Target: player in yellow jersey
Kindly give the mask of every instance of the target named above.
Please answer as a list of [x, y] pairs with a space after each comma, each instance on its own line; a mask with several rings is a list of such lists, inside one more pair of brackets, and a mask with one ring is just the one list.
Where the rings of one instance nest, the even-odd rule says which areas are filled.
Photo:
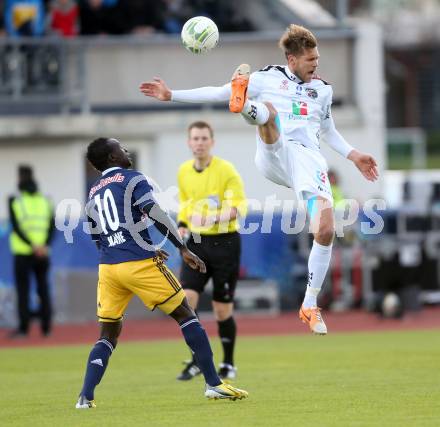
[[[188, 248], [202, 259], [208, 268], [206, 272], [195, 271], [183, 263], [180, 280], [192, 309], [197, 309], [199, 298], [210, 278], [213, 282], [212, 306], [218, 325], [218, 332], [223, 348], [223, 361], [220, 365], [218, 373], [221, 379], [233, 380], [236, 376], [236, 368], [234, 364], [234, 349], [236, 337], [236, 325], [233, 315], [234, 293], [239, 273], [241, 245], [239, 232], [238, 217], [246, 214], [246, 201], [242, 179], [232, 164], [212, 154], [214, 144], [213, 129], [207, 122], [198, 121], [191, 124], [188, 129], [188, 145], [194, 158], [182, 164], [178, 173], [179, 198], [180, 204], [178, 223], [180, 235], [188, 240]], [[201, 372], [194, 358], [193, 358], [178, 377], [179, 380], [189, 380]]]

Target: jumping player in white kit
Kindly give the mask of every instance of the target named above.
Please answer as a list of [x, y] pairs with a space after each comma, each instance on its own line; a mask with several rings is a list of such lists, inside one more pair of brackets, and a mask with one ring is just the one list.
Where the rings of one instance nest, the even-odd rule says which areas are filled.
[[314, 333], [324, 335], [328, 331], [317, 304], [317, 299], [330, 263], [335, 225], [332, 194], [327, 174], [328, 166], [320, 151], [320, 141], [325, 141], [331, 148], [353, 162], [367, 180], [374, 181], [378, 178], [377, 164], [372, 156], [359, 152], [346, 142], [336, 129], [331, 113], [332, 86], [316, 76], [319, 57], [316, 37], [303, 26], [290, 25], [282, 36], [279, 43], [287, 60], [287, 65], [271, 65], [251, 74], [248, 64], [241, 64], [234, 73], [230, 83], [220, 87], [205, 87], [188, 90], [170, 90], [162, 79], [158, 78], [141, 84], [140, 89], [145, 95], [164, 101], [197, 103], [229, 101], [230, 112], [241, 114], [248, 123], [257, 126], [257, 148], [255, 160], [257, 167], [266, 178], [278, 184], [294, 189], [299, 200], [306, 201], [314, 238], [308, 262], [308, 281], [305, 297], [298, 316]]

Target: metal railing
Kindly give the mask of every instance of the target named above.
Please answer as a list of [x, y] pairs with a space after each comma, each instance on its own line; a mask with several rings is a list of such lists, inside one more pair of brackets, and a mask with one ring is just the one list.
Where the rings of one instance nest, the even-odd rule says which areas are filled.
[[17, 112], [23, 107], [34, 106], [33, 110], [49, 107], [60, 113], [74, 108], [82, 111], [88, 109], [85, 86], [85, 58], [83, 49], [80, 49], [78, 43], [74, 43], [58, 38], [22, 38], [18, 39], [0, 39], [0, 108], [2, 113]]

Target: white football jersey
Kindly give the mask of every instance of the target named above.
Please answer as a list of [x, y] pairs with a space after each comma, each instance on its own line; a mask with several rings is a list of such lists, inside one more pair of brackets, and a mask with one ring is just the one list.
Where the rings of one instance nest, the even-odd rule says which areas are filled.
[[[299, 199], [309, 193], [318, 195], [331, 201], [332, 195], [327, 175], [328, 166], [320, 151], [320, 139], [324, 140], [329, 146], [346, 158], [353, 149], [337, 131], [331, 115], [332, 87], [321, 79], [313, 79], [309, 84], [302, 81], [290, 71], [287, 65], [271, 65], [251, 74], [247, 94], [251, 102], [245, 104], [242, 114], [248, 123], [256, 125], [256, 118], [263, 102], [270, 102], [278, 112], [281, 129], [280, 139], [272, 144], [265, 144], [257, 132], [256, 166], [267, 179], [281, 185], [294, 188]], [[171, 100], [178, 102], [202, 103], [227, 101], [231, 95], [231, 83], [218, 87], [204, 87], [187, 90], [172, 90]]]
[[[261, 70], [251, 74], [247, 93], [250, 99], [255, 101], [255, 103], [270, 102], [279, 113], [282, 134], [284, 140], [293, 141], [315, 151], [319, 151], [321, 138], [333, 149], [346, 158], [353, 149], [337, 131], [331, 114], [332, 92], [331, 85], [320, 79], [313, 79], [309, 84], [302, 81], [290, 71], [287, 65], [269, 65]], [[178, 102], [203, 103], [212, 102], [223, 102], [229, 100], [231, 93], [231, 84], [228, 83], [220, 87], [204, 87], [187, 90], [172, 90], [171, 95], [171, 100]], [[252, 110], [241, 113], [254, 119]], [[250, 121], [251, 125], [257, 123]]]
[[300, 143], [309, 149], [320, 150], [320, 136], [321, 128], [331, 123], [332, 86], [320, 79], [314, 79], [309, 83], [305, 83], [292, 73], [286, 65], [269, 65], [261, 70], [251, 74], [248, 89], [249, 98], [259, 102], [270, 102], [278, 112], [283, 133], [286, 140], [292, 140]]

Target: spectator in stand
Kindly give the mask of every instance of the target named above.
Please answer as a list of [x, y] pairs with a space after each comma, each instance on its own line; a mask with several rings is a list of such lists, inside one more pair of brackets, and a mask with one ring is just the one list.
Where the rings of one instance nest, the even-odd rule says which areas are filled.
[[[82, 0], [80, 3], [80, 12], [81, 34], [84, 35], [100, 35], [105, 34], [116, 35], [128, 33], [130, 28], [130, 24], [127, 14], [127, 10], [121, 2], [116, 2], [113, 0]], [[108, 4], [108, 6], [106, 2], [112, 2]]]
[[45, 20], [44, 11], [44, 5], [42, 0], [6, 0], [4, 12], [4, 24], [6, 29], [7, 35], [14, 37], [25, 36], [41, 36], [44, 32], [44, 24]]
[[191, 16], [201, 15], [211, 17], [216, 23], [221, 32], [227, 32], [250, 31], [254, 30], [254, 26], [248, 18], [243, 15], [243, 11], [240, 3], [235, 0], [223, 0], [220, 2], [216, 0], [187, 0], [193, 12]]
[[164, 12], [166, 8], [166, 5], [163, 0], [125, 0], [124, 2], [127, 9], [127, 13], [129, 17], [130, 27], [130, 32], [137, 34], [147, 34], [155, 32], [155, 31], [164, 29], [163, 18]]
[[193, 9], [188, 0], [164, 0], [163, 17], [163, 30], [168, 33], [174, 34], [175, 33], [180, 33], [183, 26], [186, 21], [193, 16], [196, 16]]
[[75, 0], [54, 0], [50, 6], [49, 25], [49, 32], [64, 37], [72, 37], [78, 35], [79, 24], [78, 20], [79, 16], [79, 10]]
[[0, 4], [0, 37], [7, 35], [4, 27], [4, 5], [2, 1]]

